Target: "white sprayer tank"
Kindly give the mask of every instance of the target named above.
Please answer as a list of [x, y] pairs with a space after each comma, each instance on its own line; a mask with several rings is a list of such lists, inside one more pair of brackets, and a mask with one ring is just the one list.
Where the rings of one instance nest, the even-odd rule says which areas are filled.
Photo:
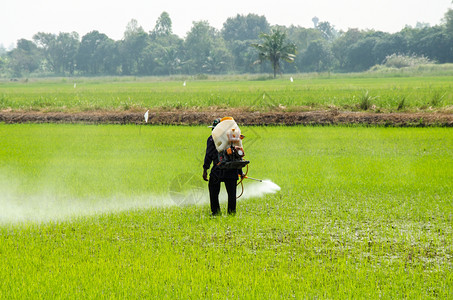
[[212, 130], [212, 135], [217, 151], [220, 152], [228, 148], [232, 142], [233, 146], [238, 146], [242, 148], [242, 142], [240, 138], [241, 132], [237, 124], [232, 117], [226, 117], [220, 120], [222, 121]]

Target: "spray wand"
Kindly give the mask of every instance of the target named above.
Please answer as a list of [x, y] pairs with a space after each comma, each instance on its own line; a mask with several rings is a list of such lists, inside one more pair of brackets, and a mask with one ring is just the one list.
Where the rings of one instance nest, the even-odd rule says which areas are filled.
[[260, 182], [264, 182], [263, 181], [262, 179], [259, 179], [247, 176], [243, 176], [243, 178], [244, 178]]
[[239, 176], [240, 180], [237, 184], [237, 185], [241, 185], [241, 192], [240, 194], [236, 199], [240, 198], [243, 194], [244, 190], [243, 181], [244, 179], [248, 179], [260, 182], [263, 182], [263, 180], [247, 176], [248, 170], [249, 170], [249, 166], [247, 164], [246, 169], [247, 167], [245, 174], [241, 175], [237, 175]]

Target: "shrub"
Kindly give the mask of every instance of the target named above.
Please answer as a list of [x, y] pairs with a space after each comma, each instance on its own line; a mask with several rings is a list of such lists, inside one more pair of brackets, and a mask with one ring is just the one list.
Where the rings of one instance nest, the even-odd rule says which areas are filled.
[[433, 61], [428, 58], [424, 56], [408, 55], [397, 54], [393, 54], [388, 56], [387, 56], [384, 61], [384, 65], [387, 67], [392, 68], [398, 68], [411, 67], [419, 65], [430, 64], [435, 62]]
[[360, 99], [359, 108], [363, 110], [368, 110], [371, 106], [371, 101], [375, 98], [371, 96], [370, 96], [367, 90], [366, 93], [360, 97]]

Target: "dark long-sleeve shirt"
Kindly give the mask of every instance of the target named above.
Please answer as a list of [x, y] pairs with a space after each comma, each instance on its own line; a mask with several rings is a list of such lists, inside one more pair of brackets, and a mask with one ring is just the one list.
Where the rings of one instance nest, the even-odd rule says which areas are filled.
[[204, 160], [203, 168], [207, 170], [210, 168], [211, 163], [213, 163], [213, 166], [211, 170], [210, 176], [214, 176], [220, 179], [238, 179], [238, 175], [242, 174], [242, 169], [220, 169], [217, 165], [219, 161], [218, 156], [218, 152], [215, 146], [212, 136], [207, 139], [207, 145], [206, 152]]

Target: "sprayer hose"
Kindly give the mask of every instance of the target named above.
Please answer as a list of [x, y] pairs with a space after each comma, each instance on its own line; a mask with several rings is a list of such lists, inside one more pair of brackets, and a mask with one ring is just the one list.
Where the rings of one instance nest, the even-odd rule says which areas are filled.
[[243, 179], [247, 176], [249, 168], [248, 164], [247, 166], [246, 164], [247, 169], [246, 167], [246, 172], [243, 176], [242, 175], [240, 180], [237, 184], [237, 187], [240, 183], [241, 185], [241, 191], [240, 195], [235, 198], [238, 199], [243, 195], [244, 190]]

